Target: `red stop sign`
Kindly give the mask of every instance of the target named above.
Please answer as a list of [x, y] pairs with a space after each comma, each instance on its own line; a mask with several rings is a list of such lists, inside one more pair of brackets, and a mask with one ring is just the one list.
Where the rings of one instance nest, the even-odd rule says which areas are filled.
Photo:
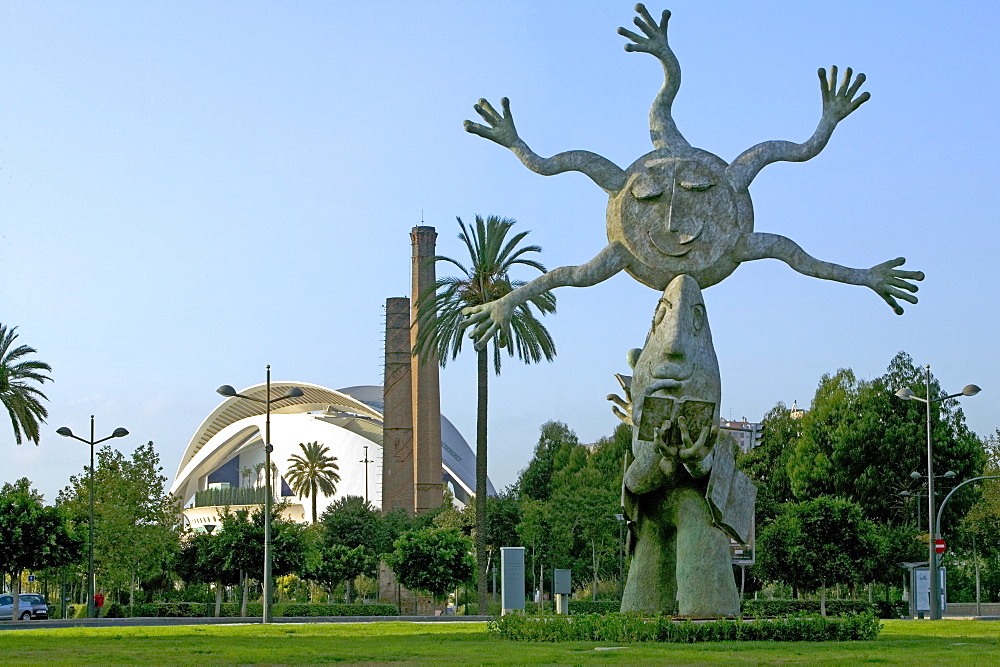
[[937, 538], [935, 541], [935, 549], [937, 554], [943, 554], [946, 549], [946, 544], [944, 538]]

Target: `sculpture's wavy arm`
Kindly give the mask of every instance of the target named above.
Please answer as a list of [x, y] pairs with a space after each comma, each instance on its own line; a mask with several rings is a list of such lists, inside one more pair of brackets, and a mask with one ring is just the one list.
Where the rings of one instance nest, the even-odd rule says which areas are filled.
[[691, 146], [677, 128], [672, 116], [672, 104], [680, 87], [681, 72], [678, 60], [668, 45], [667, 36], [667, 26], [671, 13], [667, 10], [662, 11], [661, 20], [658, 24], [651, 16], [642, 3], [635, 5], [635, 10], [640, 15], [632, 20], [645, 36], [640, 35], [624, 28], [619, 28], [617, 32], [635, 43], [625, 45], [625, 51], [649, 53], [659, 59], [664, 69], [664, 83], [653, 103], [649, 112], [650, 132], [653, 145], [658, 149], [672, 149], [676, 152], [681, 152]]
[[482, 349], [492, 337], [502, 330], [507, 331], [512, 316], [517, 307], [535, 297], [554, 288], [564, 286], [584, 287], [594, 285], [611, 277], [626, 267], [632, 259], [631, 255], [620, 243], [612, 243], [607, 246], [594, 258], [585, 264], [577, 266], [561, 267], [548, 272], [497, 300], [481, 305], [464, 308], [461, 312], [467, 317], [462, 324], [463, 327], [474, 326], [468, 336], [476, 341], [475, 345], [477, 349]]
[[734, 258], [740, 262], [768, 258], [779, 259], [798, 272], [809, 276], [848, 284], [865, 286], [875, 291], [899, 316], [904, 312], [897, 299], [915, 304], [918, 300], [914, 294], [919, 288], [911, 282], [925, 279], [921, 271], [908, 271], [896, 269], [906, 261], [901, 257], [884, 262], [868, 269], [856, 269], [817, 260], [804, 251], [798, 244], [784, 236], [765, 233], [752, 233], [741, 238], [734, 249]]
[[847, 68], [840, 87], [836, 89], [837, 67], [833, 65], [828, 79], [825, 68], [818, 69], [821, 88], [823, 111], [820, 121], [811, 138], [804, 143], [799, 144], [787, 141], [767, 141], [750, 148], [735, 159], [727, 170], [730, 182], [738, 189], [747, 187], [765, 165], [778, 161], [806, 161], [817, 155], [825, 147], [838, 123], [870, 98], [868, 91], [854, 98], [866, 78], [861, 72], [852, 83], [852, 69]]
[[586, 175], [609, 194], [615, 194], [624, 186], [625, 172], [611, 161], [595, 153], [579, 150], [560, 153], [549, 158], [543, 158], [534, 153], [518, 135], [513, 120], [508, 100], [505, 96], [501, 101], [503, 112], [499, 114], [486, 99], [482, 99], [472, 108], [487, 122], [488, 126], [466, 120], [464, 124], [466, 131], [488, 139], [508, 148], [531, 170], [542, 175], [552, 175], [569, 171], [577, 171]]

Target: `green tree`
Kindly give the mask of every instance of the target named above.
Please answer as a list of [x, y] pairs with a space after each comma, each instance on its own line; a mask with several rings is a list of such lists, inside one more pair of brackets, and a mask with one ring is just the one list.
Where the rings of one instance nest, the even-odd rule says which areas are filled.
[[[97, 573], [107, 589], [128, 590], [131, 603], [137, 585], [147, 578], [159, 578], [170, 569], [172, 559], [180, 548], [179, 501], [166, 491], [166, 478], [152, 442], [137, 448], [129, 458], [107, 445], [97, 451], [94, 475], [95, 537], [94, 548]], [[59, 495], [59, 504], [64, 505], [79, 525], [87, 522], [90, 494], [88, 471], [71, 478], [70, 483]]]
[[330, 504], [320, 517], [320, 524], [323, 529], [323, 542], [328, 545], [341, 545], [353, 548], [362, 545], [376, 553], [390, 550], [392, 542], [398, 534], [386, 541], [382, 535], [384, 529], [378, 510], [361, 496], [347, 495]]
[[449, 528], [428, 528], [405, 533], [394, 542], [394, 551], [385, 559], [404, 587], [432, 595], [439, 602], [459, 584], [469, 581], [473, 573], [473, 560], [469, 553], [472, 546], [471, 541], [458, 530]]
[[[248, 597], [249, 579], [263, 581], [264, 539], [264, 513], [262, 508], [252, 512], [243, 509], [232, 512], [224, 510], [220, 517], [220, 526], [213, 538], [218, 540], [214, 545], [225, 557], [222, 563], [228, 581], [236, 579], [242, 582], [242, 606], [241, 615], [246, 615], [246, 605]], [[305, 526], [280, 518], [282, 505], [272, 505], [271, 532], [272, 577], [303, 572], [306, 561], [308, 542]]]
[[292, 490], [301, 497], [311, 497], [312, 522], [317, 523], [317, 495], [320, 490], [328, 497], [336, 493], [336, 484], [340, 482], [339, 467], [336, 462], [338, 457], [329, 455], [330, 448], [315, 441], [308, 443], [299, 443], [303, 455], [293, 454], [289, 459], [290, 465], [287, 472], [286, 478]]
[[78, 559], [81, 553], [81, 542], [75, 538], [64, 515], [58, 508], [44, 505], [42, 496], [30, 484], [28, 478], [21, 478], [12, 484], [6, 482], [0, 490], [0, 543], [2, 547], [3, 571], [11, 576], [13, 599], [13, 619], [20, 618], [19, 601], [21, 574], [24, 570], [35, 570], [66, 565]]
[[758, 445], [747, 452], [739, 455], [738, 464], [754, 482], [757, 488], [756, 515], [758, 525], [764, 525], [774, 520], [782, 503], [794, 500], [787, 471], [787, 462], [802, 431], [802, 420], [793, 418], [790, 411], [783, 402], [779, 402], [766, 414], [762, 421], [762, 436]]
[[799, 503], [787, 503], [777, 518], [759, 533], [757, 544], [760, 569], [768, 579], [785, 582], [801, 590], [823, 590], [822, 612], [825, 616], [825, 594], [827, 585], [856, 583], [865, 580], [870, 574], [879, 550], [875, 526], [864, 518], [860, 506], [844, 499], [824, 496]]
[[46, 362], [25, 358], [37, 351], [33, 348], [26, 345], [15, 345], [17, 327], [8, 328], [4, 325], [0, 325], [0, 401], [8, 411], [16, 441], [19, 446], [25, 438], [37, 445], [40, 437], [39, 429], [47, 416], [47, 411], [42, 402], [49, 399], [36, 386], [52, 379], [44, 373], [51, 372], [51, 368]]
[[341, 582], [347, 582], [347, 602], [351, 602], [351, 582], [359, 575], [363, 574], [371, 576], [376, 572], [378, 561], [374, 553], [367, 547], [360, 545], [353, 548], [343, 545], [328, 545], [321, 549], [317, 557], [310, 560], [303, 573], [305, 578], [313, 580], [326, 588], [328, 594], [332, 594], [335, 587]]
[[[963, 537], [962, 542], [964, 547], [971, 548], [977, 553], [983, 553], [993, 556], [1000, 556], [1000, 479], [983, 480], [979, 485], [980, 496], [962, 521]], [[987, 461], [983, 471], [984, 476], [1000, 475], [1000, 428], [985, 439], [985, 446]]]
[[[899, 388], [908, 387], [919, 396], [925, 396], [924, 370], [915, 366], [909, 356], [901, 352], [892, 360], [885, 375], [869, 381], [859, 381], [848, 368], [822, 377], [809, 412], [802, 418], [802, 435], [796, 441], [786, 466], [793, 494], [799, 501], [827, 494], [847, 498], [861, 504], [868, 519], [899, 524], [911, 522], [911, 514], [898, 504], [897, 494], [903, 490], [914, 490], [910, 473], [926, 471], [926, 409], [923, 403], [901, 400], [893, 395]], [[986, 461], [982, 443], [965, 425], [964, 415], [956, 400], [932, 403], [932, 432], [934, 467], [939, 474], [950, 469], [957, 474], [956, 481], [979, 476]], [[977, 495], [974, 489], [965, 487], [957, 492], [946, 508], [942, 525], [946, 532], [954, 531], [960, 519], [969, 510]], [[932, 398], [944, 395], [934, 378], [930, 387]]]
[[240, 584], [239, 572], [233, 572], [227, 568], [224, 540], [217, 535], [206, 533], [187, 533], [182, 539], [180, 551], [174, 565], [175, 573], [188, 583], [214, 583], [216, 591], [215, 617], [220, 617], [223, 587]]
[[[418, 318], [423, 323], [414, 353], [419, 355], [434, 351], [442, 366], [460, 354], [465, 336], [465, 309], [496, 301], [525, 283], [510, 277], [510, 271], [518, 265], [545, 272], [544, 266], [527, 256], [542, 249], [536, 245], [519, 246], [529, 232], [519, 232], [508, 240], [507, 236], [514, 224], [514, 220], [490, 216], [485, 220], [477, 215], [474, 228], [467, 228], [459, 217], [460, 240], [465, 244], [469, 258], [468, 266], [457, 260], [441, 255], [434, 260], [451, 264], [460, 272], [460, 276], [440, 278], [426, 294], [418, 295]], [[499, 375], [501, 368], [501, 347], [529, 364], [553, 359], [556, 352], [552, 338], [533, 312], [531, 305], [543, 314], [555, 312], [556, 298], [550, 293], [544, 293], [519, 306], [512, 315], [509, 328], [501, 331], [492, 340], [493, 370]], [[489, 347], [488, 343], [477, 349], [477, 435], [476, 504], [477, 528], [476, 534], [477, 584], [479, 608], [485, 610], [488, 596], [486, 574], [488, 555], [485, 542], [487, 471], [487, 440]]]
[[548, 421], [540, 427], [540, 436], [534, 451], [533, 457], [528, 466], [520, 472], [518, 486], [522, 496], [536, 500], [548, 500], [552, 494], [552, 479], [556, 469], [556, 459], [561, 453], [564, 460], [572, 448], [579, 444], [577, 436], [566, 424], [556, 421]]

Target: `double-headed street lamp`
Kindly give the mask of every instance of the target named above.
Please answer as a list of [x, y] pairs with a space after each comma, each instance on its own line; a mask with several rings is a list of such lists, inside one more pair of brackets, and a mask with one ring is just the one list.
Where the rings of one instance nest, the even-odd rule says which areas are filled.
[[94, 430], [94, 415], [90, 416], [90, 436], [89, 440], [74, 435], [69, 427], [61, 427], [56, 430], [57, 434], [75, 439], [89, 445], [90, 449], [89, 488], [89, 549], [87, 593], [88, 618], [95, 618], [95, 575], [94, 552], [94, 446], [110, 439], [127, 436], [129, 432], [124, 428], [118, 427], [111, 435], [95, 441]]
[[227, 397], [247, 399], [265, 405], [265, 440], [264, 444], [266, 479], [265, 494], [264, 521], [265, 534], [264, 539], [263, 588], [262, 623], [272, 623], [271, 593], [272, 589], [271, 526], [272, 484], [271, 459], [271, 453], [273, 449], [270, 439], [270, 422], [271, 402], [300, 397], [304, 394], [299, 387], [289, 387], [283, 396], [272, 399], [270, 391], [271, 378], [270, 365], [266, 365], [266, 391], [264, 399], [238, 393], [231, 385], [223, 385], [217, 389], [217, 393]]
[[[916, 509], [917, 511], [917, 529], [919, 532], [921, 523], [920, 500], [925, 494], [919, 492], [919, 487], [917, 493], [910, 493], [907, 489], [897, 494], [905, 501], [912, 497], [917, 497]], [[950, 470], [945, 473], [936, 477], [940, 479], [953, 479], [958, 474]], [[915, 480], [922, 480], [925, 476], [918, 472], [914, 471], [909, 476]]]
[[925, 365], [925, 376], [926, 398], [919, 397], [908, 387], [901, 388], [896, 392], [896, 396], [904, 400], [915, 400], [925, 403], [926, 407], [927, 467], [928, 501], [928, 528], [929, 544], [928, 548], [929, 564], [929, 581], [930, 587], [929, 594], [930, 620], [941, 620], [941, 613], [939, 601], [940, 585], [936, 554], [934, 492], [934, 481], [932, 447], [931, 409], [932, 404], [962, 396], [974, 396], [980, 392], [980, 388], [972, 384], [965, 386], [961, 392], [931, 399], [930, 372], [930, 365]]

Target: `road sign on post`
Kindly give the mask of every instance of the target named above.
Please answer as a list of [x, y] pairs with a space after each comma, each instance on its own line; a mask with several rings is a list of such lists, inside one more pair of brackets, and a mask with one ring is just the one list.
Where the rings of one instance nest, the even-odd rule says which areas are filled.
[[937, 538], [935, 542], [935, 550], [937, 554], [943, 554], [946, 549], [946, 544], [944, 538]]

